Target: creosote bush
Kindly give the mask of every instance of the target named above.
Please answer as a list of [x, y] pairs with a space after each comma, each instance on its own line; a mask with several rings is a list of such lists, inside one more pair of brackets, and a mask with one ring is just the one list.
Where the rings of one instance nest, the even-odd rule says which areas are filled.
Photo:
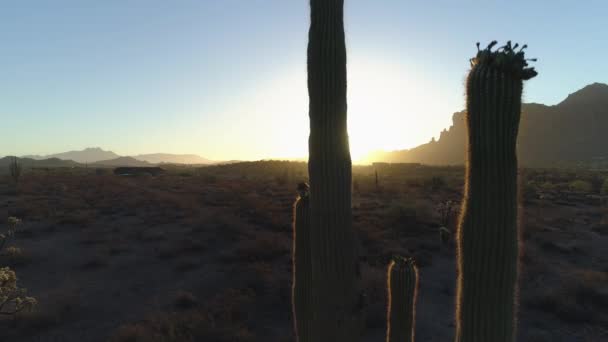
[[[27, 290], [24, 288], [20, 288], [17, 283], [18, 279], [15, 272], [8, 267], [2, 267], [0, 270], [0, 315], [14, 315], [24, 310], [33, 308], [37, 303], [36, 299], [27, 295]], [[8, 228], [6, 232], [0, 235], [0, 253], [5, 246], [8, 240], [13, 237], [18, 225], [21, 223], [21, 220], [15, 217], [9, 217], [7, 221], [8, 223]], [[21, 250], [17, 247], [11, 246], [4, 251], [13, 254], [17, 253], [21, 254]]]
[[17, 283], [18, 279], [14, 271], [7, 267], [0, 268], [0, 315], [13, 315], [24, 310], [33, 308], [37, 303], [35, 298], [27, 296], [27, 289], [18, 287]]

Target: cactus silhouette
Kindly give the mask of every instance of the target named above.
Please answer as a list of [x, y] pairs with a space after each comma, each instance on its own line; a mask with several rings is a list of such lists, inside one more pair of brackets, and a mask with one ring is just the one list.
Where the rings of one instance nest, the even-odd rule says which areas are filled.
[[355, 244], [355, 233], [352, 227], [351, 190], [352, 168], [347, 129], [347, 117], [346, 52], [343, 16], [344, 0], [310, 0], [311, 16], [307, 54], [310, 130], [309, 147], [310, 212], [313, 292], [313, 313], [312, 339], [316, 342], [355, 342], [359, 339], [358, 304], [359, 300], [358, 259]]
[[536, 71], [529, 67], [522, 48], [517, 52], [510, 42], [495, 51], [491, 50], [497, 42], [493, 41], [486, 49], [478, 50], [477, 56], [471, 60], [471, 69], [466, 81], [468, 142], [465, 195], [458, 231], [458, 291], [456, 316], [457, 320], [456, 341], [474, 342], [479, 341], [507, 342], [513, 341], [515, 334], [515, 310], [518, 250], [517, 207], [517, 169], [516, 142], [520, 118], [523, 81], [535, 77]]
[[[515, 312], [518, 253], [517, 204], [517, 165], [516, 146], [520, 117], [523, 82], [538, 75], [524, 56], [525, 45], [518, 51], [510, 42], [494, 51], [494, 41], [480, 51], [470, 61], [472, 67], [466, 81], [468, 143], [465, 193], [457, 232], [458, 264], [456, 319], [456, 342], [510, 342], [515, 338]], [[310, 130], [309, 145], [309, 234], [302, 239], [310, 238], [311, 277], [298, 276], [298, 268], [306, 270], [304, 253], [306, 242], [294, 242], [294, 311], [299, 341], [329, 342], [356, 341], [360, 339], [360, 306], [358, 265], [354, 231], [352, 227], [351, 192], [352, 170], [346, 123], [346, 55], [343, 19], [343, 0], [310, 0], [311, 16], [308, 50], [308, 79]], [[389, 306], [387, 314], [387, 341], [413, 341], [418, 272], [412, 259], [398, 259], [390, 264], [388, 274]], [[299, 240], [299, 215], [305, 221], [304, 201], [298, 201], [295, 206], [295, 238]], [[311, 281], [310, 292], [299, 291], [303, 283]], [[302, 298], [313, 298], [304, 305]]]
[[294, 204], [293, 241], [293, 268], [292, 303], [295, 328], [297, 339], [300, 342], [312, 341], [310, 337], [310, 333], [312, 318], [311, 304], [312, 298], [312, 277], [310, 227], [309, 186], [305, 183], [298, 184], [298, 198]]
[[394, 257], [389, 265], [387, 277], [388, 299], [387, 322], [387, 342], [414, 342], [414, 337], [415, 309], [417, 293], [418, 277], [418, 271], [413, 258]]

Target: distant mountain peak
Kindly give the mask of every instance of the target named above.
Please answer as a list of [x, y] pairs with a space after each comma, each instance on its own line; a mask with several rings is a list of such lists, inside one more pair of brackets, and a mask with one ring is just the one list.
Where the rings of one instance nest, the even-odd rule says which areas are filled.
[[[569, 95], [566, 99], [556, 106], [548, 106], [540, 104], [523, 104], [518, 140], [518, 157], [521, 166], [534, 166], [577, 165], [591, 162], [603, 158], [608, 160], [608, 137], [605, 133], [608, 128], [608, 84], [593, 83]], [[365, 161], [404, 162], [411, 162], [438, 165], [464, 164], [465, 158], [467, 130], [464, 111], [453, 113], [452, 126], [446, 131], [441, 132], [440, 138], [434, 142], [423, 144], [411, 149], [387, 152], [377, 151], [371, 154]]]
[[173, 164], [213, 164], [217, 162], [202, 157], [195, 154], [179, 154], [161, 153], [143, 154], [127, 157], [131, 159], [121, 159], [127, 156], [121, 156], [109, 150], [105, 150], [100, 147], [87, 147], [82, 150], [77, 150], [54, 154], [44, 156], [34, 155], [21, 156], [24, 158], [28, 158], [37, 160], [41, 160], [53, 158], [64, 160], [71, 160], [80, 163], [93, 163], [110, 161], [119, 163], [124, 161], [129, 165], [137, 164], [133, 161], [145, 162], [145, 164], [160, 164], [164, 163]]
[[600, 83], [596, 82], [586, 86], [579, 90], [575, 92], [568, 95], [566, 99], [558, 105], [579, 105], [585, 103], [592, 103], [596, 102], [601, 103], [608, 103], [608, 84]]

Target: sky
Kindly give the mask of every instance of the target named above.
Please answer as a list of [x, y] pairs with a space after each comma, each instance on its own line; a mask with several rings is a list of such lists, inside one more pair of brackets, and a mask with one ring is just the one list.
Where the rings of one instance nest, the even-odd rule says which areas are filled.
[[[308, 133], [308, 95], [306, 87], [306, 51], [309, 17], [308, 0], [112, 0], [94, 1], [72, 0], [0, 0], [0, 155], [48, 154], [97, 146], [124, 155], [159, 152], [172, 153], [194, 153], [214, 160], [286, 158], [306, 157]], [[410, 148], [429, 141], [451, 125], [452, 113], [464, 109], [464, 80], [478, 42], [511, 40], [529, 45], [528, 55], [539, 59], [535, 65], [540, 75], [525, 84], [524, 101], [554, 105], [585, 85], [595, 82], [608, 83], [608, 41], [605, 18], [608, 14], [608, 1], [520, 1], [471, 1], [344, 0], [348, 63], [348, 114], [351, 151], [354, 161], [371, 151]]]

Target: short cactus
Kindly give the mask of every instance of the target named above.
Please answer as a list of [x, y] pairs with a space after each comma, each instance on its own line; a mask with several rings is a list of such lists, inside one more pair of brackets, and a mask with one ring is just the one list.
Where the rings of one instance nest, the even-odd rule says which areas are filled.
[[414, 342], [415, 309], [417, 295], [418, 277], [418, 271], [414, 259], [410, 258], [394, 257], [389, 265], [387, 278], [388, 296], [387, 325], [387, 342]]
[[293, 272], [292, 295], [292, 303], [295, 333], [298, 342], [313, 341], [310, 337], [310, 332], [312, 320], [312, 275], [310, 233], [309, 186], [305, 183], [298, 184], [298, 197], [294, 205], [293, 238]]
[[486, 49], [478, 50], [477, 56], [471, 60], [472, 68], [467, 79], [467, 110], [466, 119], [468, 131], [467, 165], [464, 203], [458, 230], [458, 265], [459, 269], [458, 284], [456, 341], [472, 342], [477, 341], [510, 342], [514, 340], [516, 287], [518, 256], [517, 207], [517, 167], [516, 144], [521, 108], [522, 82], [537, 75], [534, 68], [529, 67], [523, 51], [526, 46], [519, 50], [509, 42], [505, 46], [493, 51], [495, 40]]

